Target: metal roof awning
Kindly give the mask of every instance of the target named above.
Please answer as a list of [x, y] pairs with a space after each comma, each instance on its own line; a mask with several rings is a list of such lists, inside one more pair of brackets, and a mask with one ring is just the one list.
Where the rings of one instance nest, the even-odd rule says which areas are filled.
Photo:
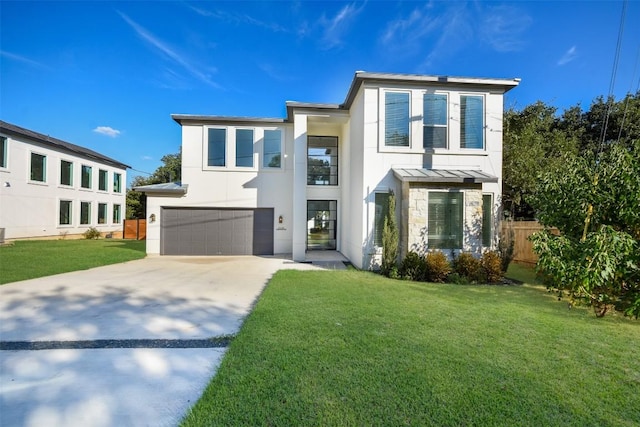
[[186, 194], [189, 185], [182, 185], [179, 183], [162, 183], [160, 184], [156, 184], [140, 186], [133, 187], [133, 190], [149, 194], [153, 194], [157, 195], [162, 194], [178, 195], [182, 195]]
[[453, 170], [435, 169], [413, 168], [393, 168], [394, 176], [403, 182], [438, 183], [464, 183], [468, 184], [483, 183], [498, 183], [498, 177], [476, 170]]

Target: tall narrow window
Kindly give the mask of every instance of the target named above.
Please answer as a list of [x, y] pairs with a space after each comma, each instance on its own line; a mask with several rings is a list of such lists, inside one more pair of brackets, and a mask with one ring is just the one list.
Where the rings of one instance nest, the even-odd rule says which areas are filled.
[[462, 249], [463, 227], [463, 193], [459, 192], [428, 192], [428, 247], [439, 249]]
[[121, 183], [122, 178], [120, 173], [114, 173], [113, 176], [114, 181], [113, 184], [113, 191], [116, 193], [121, 193], [122, 190]]
[[447, 120], [448, 116], [447, 111], [447, 95], [443, 94], [424, 94], [423, 99], [423, 147], [428, 149], [439, 148], [447, 148]]
[[492, 245], [493, 219], [492, 210], [493, 212], [492, 195], [490, 194], [483, 194], [482, 221], [482, 245], [485, 247], [491, 247]]
[[6, 168], [7, 166], [8, 141], [6, 137], [0, 137], [0, 168]]
[[484, 119], [483, 96], [477, 96], [462, 95], [460, 105], [460, 127], [461, 137], [460, 144], [461, 148], [472, 149], [484, 149]]
[[108, 171], [100, 169], [99, 168], [98, 183], [98, 190], [103, 191], [108, 191], [107, 180], [108, 182]]
[[207, 156], [207, 166], [211, 166], [224, 167], [226, 164], [226, 129], [209, 128], [208, 131]]
[[307, 250], [336, 250], [336, 243], [337, 201], [333, 200], [307, 200]]
[[30, 178], [32, 181], [45, 182], [46, 180], [46, 156], [35, 153], [31, 153]]
[[330, 136], [311, 136], [308, 138], [307, 185], [338, 185], [338, 138]]
[[375, 193], [375, 213], [374, 236], [374, 244], [378, 247], [382, 247], [382, 238], [384, 223], [384, 221], [389, 209], [389, 201], [390, 193]]
[[253, 147], [254, 133], [252, 129], [236, 129], [236, 167], [253, 167], [254, 154]]
[[264, 130], [263, 149], [263, 168], [280, 168], [282, 163], [281, 144], [281, 130]]
[[98, 224], [106, 224], [107, 218], [107, 204], [105, 203], [99, 203], [98, 206]]
[[90, 224], [91, 212], [91, 203], [89, 202], [81, 202], [80, 209], [80, 224], [85, 225]]
[[72, 202], [67, 200], [60, 200], [59, 205], [59, 225], [70, 225], [71, 223], [72, 206]]
[[91, 187], [92, 175], [92, 166], [82, 165], [81, 172], [81, 187], [84, 188], [90, 189]]
[[385, 92], [385, 145], [390, 146], [409, 147], [409, 106], [410, 94], [401, 92]]
[[112, 223], [115, 224], [120, 224], [121, 220], [121, 205], [119, 204], [114, 204], [113, 207]]
[[65, 160], [61, 160], [60, 165], [60, 184], [67, 186], [72, 186], [73, 182], [73, 163]]

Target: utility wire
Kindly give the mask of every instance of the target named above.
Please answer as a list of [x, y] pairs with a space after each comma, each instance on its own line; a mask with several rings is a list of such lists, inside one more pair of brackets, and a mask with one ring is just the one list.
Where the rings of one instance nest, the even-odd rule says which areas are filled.
[[[634, 73], [633, 71], [629, 92], [625, 100], [625, 106], [623, 116], [620, 127], [617, 139], [617, 143], [619, 143], [626, 120], [629, 104], [632, 92], [636, 74], [637, 69], [640, 62], [640, 44], [638, 47], [638, 51], [634, 68]], [[638, 85], [636, 89], [636, 95], [640, 89], [640, 77], [638, 80]]]

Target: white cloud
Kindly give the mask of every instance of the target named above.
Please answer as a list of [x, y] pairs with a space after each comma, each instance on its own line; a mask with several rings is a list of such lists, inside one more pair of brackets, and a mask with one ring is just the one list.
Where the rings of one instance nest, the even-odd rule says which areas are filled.
[[44, 65], [36, 61], [21, 55], [16, 54], [2, 50], [0, 50], [0, 56], [4, 57], [8, 59], [27, 64], [35, 67], [42, 68], [49, 68]]
[[523, 49], [525, 43], [523, 39], [524, 34], [532, 24], [532, 18], [519, 8], [511, 6], [502, 5], [491, 7], [481, 13], [485, 16], [481, 21], [481, 26], [479, 30], [482, 40], [487, 43], [490, 47], [499, 52], [510, 52], [519, 51]]
[[108, 126], [99, 126], [92, 130], [94, 132], [108, 136], [114, 138], [120, 135], [122, 133], [118, 130], [112, 128]]
[[202, 71], [196, 66], [188, 61], [182, 56], [176, 52], [163, 42], [137, 23], [121, 12], [118, 12], [124, 21], [132, 27], [141, 38], [145, 40], [167, 57], [181, 66], [194, 76], [203, 82], [215, 88], [220, 88], [218, 84], [211, 80], [210, 75]]
[[567, 50], [562, 57], [558, 60], [557, 65], [560, 66], [566, 65], [568, 63], [576, 59], [577, 55], [577, 51], [576, 46], [573, 46]]
[[141, 157], [142, 159], [143, 160], [147, 160], [145, 161], [152, 160], [153, 160], [153, 157], [146, 155], [145, 155]]
[[342, 44], [342, 38], [344, 34], [349, 28], [349, 22], [363, 10], [366, 4], [366, 2], [357, 8], [356, 3], [346, 4], [336, 15], [330, 18], [323, 15], [318, 22], [322, 29], [323, 34], [321, 38], [322, 48], [326, 50], [336, 47]]
[[193, 6], [188, 7], [198, 14], [204, 17], [210, 17], [237, 24], [248, 24], [263, 28], [275, 32], [282, 32], [286, 33], [290, 32], [288, 29], [276, 23], [268, 22], [257, 19], [249, 15], [245, 14], [231, 13], [219, 10], [213, 11], [200, 8]]

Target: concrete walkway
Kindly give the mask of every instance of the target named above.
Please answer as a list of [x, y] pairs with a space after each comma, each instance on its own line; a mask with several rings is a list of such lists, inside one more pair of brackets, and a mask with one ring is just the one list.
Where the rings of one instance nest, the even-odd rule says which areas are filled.
[[[220, 363], [226, 348], [200, 348], [198, 340], [236, 333], [269, 279], [279, 269], [316, 269], [321, 267], [274, 258], [244, 257], [149, 257], [142, 260], [9, 284], [0, 286], [0, 345], [18, 342], [73, 342], [64, 349], [24, 350], [0, 350], [0, 426], [175, 426], [199, 397]], [[183, 342], [194, 348], [165, 348], [169, 340], [178, 346]], [[119, 346], [130, 348], [96, 348], [95, 342], [104, 347]]]

